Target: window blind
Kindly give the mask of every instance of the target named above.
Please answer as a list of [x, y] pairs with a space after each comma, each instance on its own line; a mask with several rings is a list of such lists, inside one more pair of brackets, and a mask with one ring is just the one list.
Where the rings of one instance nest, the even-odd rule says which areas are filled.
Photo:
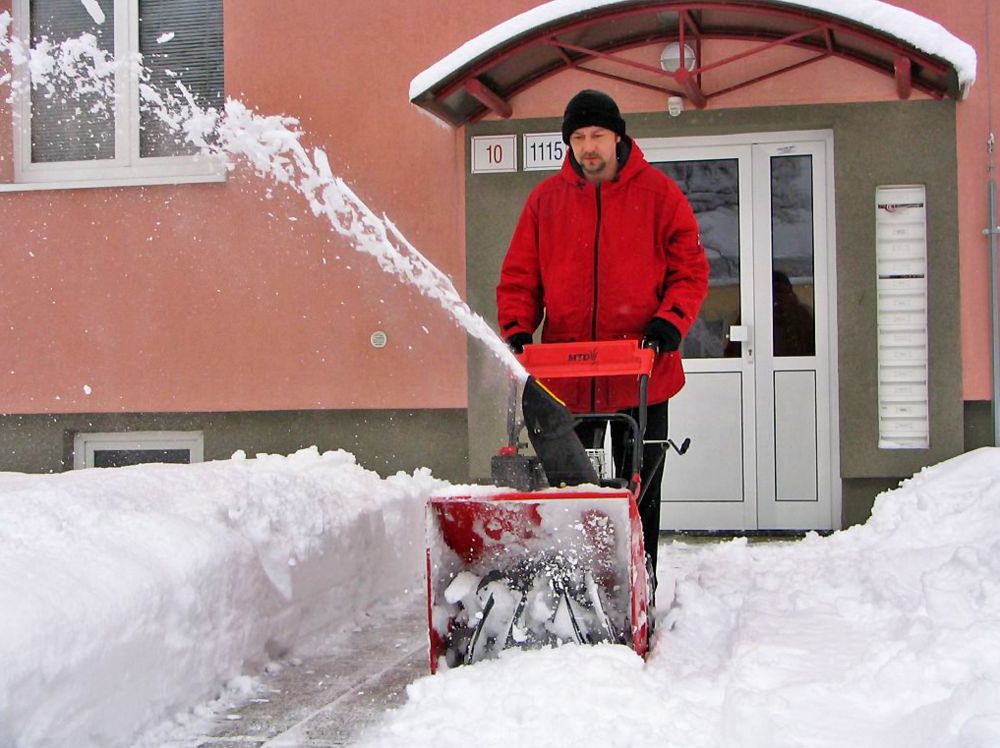
[[[160, 91], [176, 91], [177, 80], [183, 82], [200, 106], [221, 108], [224, 102], [223, 15], [221, 0], [139, 0], [139, 45], [144, 64], [149, 72], [148, 84]], [[179, 135], [170, 131], [153, 110], [143, 104], [140, 114], [140, 157], [181, 155], [194, 152], [193, 146], [183, 143]]]
[[[31, 91], [31, 160], [36, 163], [84, 160], [114, 159], [115, 155], [115, 124], [113, 96], [95, 92], [79, 92], [73, 78], [66, 79], [58, 75], [53, 82], [54, 93], [43, 87]], [[97, 24], [79, 0], [33, 0], [30, 4], [30, 35], [34, 47], [43, 37], [56, 44], [68, 38], [75, 38], [86, 32], [95, 35], [99, 48], [112, 54], [114, 50], [114, 0], [96, 0], [105, 15], [105, 23]], [[89, 71], [83, 66], [78, 74], [89, 77]]]

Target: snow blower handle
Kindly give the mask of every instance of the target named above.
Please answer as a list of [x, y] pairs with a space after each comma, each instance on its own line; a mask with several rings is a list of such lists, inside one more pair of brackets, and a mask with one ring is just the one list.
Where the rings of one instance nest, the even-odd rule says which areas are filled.
[[649, 377], [652, 371], [655, 354], [653, 349], [640, 347], [638, 340], [613, 340], [525, 345], [522, 353], [517, 358], [531, 375], [539, 379], [637, 375]]
[[647, 389], [656, 354], [654, 349], [641, 346], [639, 340], [591, 341], [526, 345], [518, 358], [529, 374], [538, 379], [625, 376], [638, 376], [638, 418], [613, 415], [625, 418], [632, 422], [635, 447], [632, 451], [632, 482], [638, 484], [641, 462], [642, 448], [647, 422]]

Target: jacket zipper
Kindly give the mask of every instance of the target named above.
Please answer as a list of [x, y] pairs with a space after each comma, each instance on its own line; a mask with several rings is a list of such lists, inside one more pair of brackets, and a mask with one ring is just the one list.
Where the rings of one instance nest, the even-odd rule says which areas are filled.
[[[597, 184], [595, 189], [597, 218], [596, 223], [594, 247], [593, 289], [592, 328], [591, 339], [597, 341], [598, 288], [599, 282], [598, 268], [599, 250], [599, 240], [602, 216], [601, 193], [601, 184]], [[591, 385], [590, 412], [596, 412], [596, 379], [592, 378]]]

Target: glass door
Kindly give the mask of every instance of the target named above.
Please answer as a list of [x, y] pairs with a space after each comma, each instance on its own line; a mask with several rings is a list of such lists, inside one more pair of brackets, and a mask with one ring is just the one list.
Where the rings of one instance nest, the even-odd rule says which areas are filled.
[[687, 385], [670, 403], [669, 432], [672, 440], [692, 439], [686, 455], [668, 454], [663, 482], [661, 520], [663, 529], [824, 529], [832, 527], [831, 406], [829, 354], [830, 280], [827, 265], [826, 141], [755, 143], [745, 135], [741, 138], [651, 140], [639, 143], [651, 163], [675, 180], [688, 197], [697, 216], [710, 266], [710, 290], [699, 316], [683, 344]]
[[758, 420], [756, 442], [759, 464], [767, 468], [758, 471], [758, 527], [764, 529], [832, 529], [831, 387], [829, 346], [830, 292], [825, 141], [754, 145], [755, 245], [762, 249], [755, 271], [755, 285], [759, 290], [755, 317], [758, 329], [765, 332], [759, 338], [754, 366]]
[[656, 147], [651, 150], [641, 144], [652, 164], [675, 180], [688, 197], [695, 212], [710, 265], [709, 292], [699, 316], [686, 337], [682, 349], [685, 362], [686, 387], [669, 403], [669, 433], [676, 442], [689, 437], [692, 445], [683, 457], [672, 452], [667, 455], [662, 492], [661, 522], [664, 528], [680, 529], [711, 528], [745, 528], [756, 521], [755, 453], [752, 441], [745, 438], [746, 429], [754, 430], [755, 411], [750, 332], [754, 308], [752, 184], [752, 148], [748, 145], [709, 145]]

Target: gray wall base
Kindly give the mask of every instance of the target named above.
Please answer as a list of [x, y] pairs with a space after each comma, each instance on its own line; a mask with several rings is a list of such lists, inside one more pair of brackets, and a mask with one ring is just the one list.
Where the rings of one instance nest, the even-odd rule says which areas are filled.
[[251, 457], [258, 453], [286, 454], [315, 445], [322, 451], [343, 449], [356, 455], [359, 464], [384, 476], [428, 466], [437, 477], [456, 482], [468, 480], [467, 413], [465, 409], [438, 409], [430, 410], [383, 410], [106, 414], [0, 415], [0, 470], [33, 473], [56, 473], [73, 468], [73, 438], [77, 432], [200, 430], [204, 432], [204, 460], [227, 459], [240, 448]]

